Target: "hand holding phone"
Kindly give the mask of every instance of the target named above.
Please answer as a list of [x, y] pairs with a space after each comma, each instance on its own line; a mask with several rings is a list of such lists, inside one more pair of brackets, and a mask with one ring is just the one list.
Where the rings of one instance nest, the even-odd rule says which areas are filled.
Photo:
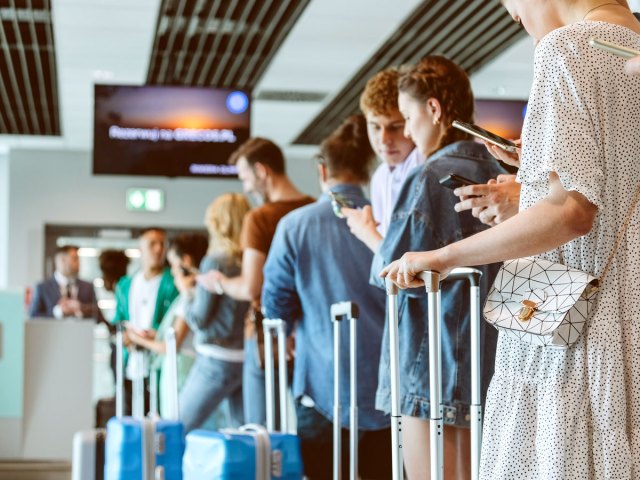
[[355, 207], [353, 203], [341, 194], [328, 190], [327, 193], [331, 199], [332, 207], [334, 214], [339, 218], [345, 218], [341, 211], [343, 207], [349, 208], [353, 208]]
[[453, 173], [451, 173], [439, 179], [439, 183], [444, 186], [453, 190], [465, 186], [472, 185], [476, 185], [479, 183], [472, 180], [466, 178], [460, 175]]
[[592, 47], [600, 49], [612, 54], [622, 57], [626, 59], [630, 59], [637, 56], [640, 56], [640, 51], [618, 45], [601, 39], [592, 38], [589, 39], [589, 43]]
[[516, 153], [518, 146], [513, 142], [503, 138], [476, 125], [458, 121], [457, 120], [452, 122], [452, 126], [483, 140], [499, 147], [511, 153]]
[[182, 275], [187, 276], [196, 275], [199, 273], [198, 269], [197, 269], [193, 267], [187, 267], [181, 264], [180, 268]]

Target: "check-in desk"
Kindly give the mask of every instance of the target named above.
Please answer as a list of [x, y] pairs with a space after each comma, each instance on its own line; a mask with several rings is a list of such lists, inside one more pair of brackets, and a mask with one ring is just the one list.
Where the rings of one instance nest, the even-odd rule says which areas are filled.
[[93, 372], [94, 322], [87, 320], [68, 320], [38, 319], [25, 321], [22, 292], [0, 292], [0, 459], [71, 460], [73, 432], [93, 428], [95, 416], [92, 398]]

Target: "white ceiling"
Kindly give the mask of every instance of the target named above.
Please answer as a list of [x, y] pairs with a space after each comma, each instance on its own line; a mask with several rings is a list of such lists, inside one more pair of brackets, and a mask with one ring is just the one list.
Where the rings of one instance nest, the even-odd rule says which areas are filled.
[[[252, 134], [268, 137], [285, 146], [293, 139], [368, 59], [420, 2], [416, 0], [389, 0], [373, 3], [369, 0], [312, 0], [267, 69], [256, 89], [256, 95], [262, 90], [290, 90], [328, 93], [323, 102], [307, 102], [255, 101], [252, 119]], [[153, 42], [160, 0], [53, 0], [53, 17], [62, 130], [62, 138], [0, 136], [0, 145], [19, 148], [40, 148], [90, 150], [92, 145], [93, 115], [93, 83], [142, 84], [145, 80]], [[476, 97], [526, 98], [531, 80], [533, 47], [528, 38], [512, 47], [472, 77]]]

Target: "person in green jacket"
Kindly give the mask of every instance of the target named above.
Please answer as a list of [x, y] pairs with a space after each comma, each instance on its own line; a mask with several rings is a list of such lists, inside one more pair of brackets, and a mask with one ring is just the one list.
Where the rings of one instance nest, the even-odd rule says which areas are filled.
[[[141, 269], [132, 275], [121, 278], [116, 287], [115, 293], [116, 301], [116, 309], [112, 323], [127, 322], [128, 328], [134, 331], [139, 335], [152, 337], [166, 314], [175, 298], [179, 295], [170, 270], [166, 265], [165, 255], [166, 251], [166, 234], [163, 229], [156, 227], [144, 229], [139, 237]], [[132, 374], [138, 370], [138, 366], [126, 361], [125, 390], [125, 409], [130, 412], [131, 382]], [[149, 374], [149, 365], [146, 361], [142, 367], [145, 377], [145, 384]], [[129, 347], [131, 343], [125, 332], [125, 345]], [[145, 404], [148, 405], [148, 391], [145, 387]]]

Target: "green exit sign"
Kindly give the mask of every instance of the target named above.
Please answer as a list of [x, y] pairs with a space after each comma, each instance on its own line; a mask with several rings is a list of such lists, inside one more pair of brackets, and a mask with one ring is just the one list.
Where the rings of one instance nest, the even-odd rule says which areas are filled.
[[126, 193], [126, 206], [129, 211], [139, 211], [158, 212], [163, 210], [164, 206], [164, 192], [159, 189], [135, 188], [129, 188]]

